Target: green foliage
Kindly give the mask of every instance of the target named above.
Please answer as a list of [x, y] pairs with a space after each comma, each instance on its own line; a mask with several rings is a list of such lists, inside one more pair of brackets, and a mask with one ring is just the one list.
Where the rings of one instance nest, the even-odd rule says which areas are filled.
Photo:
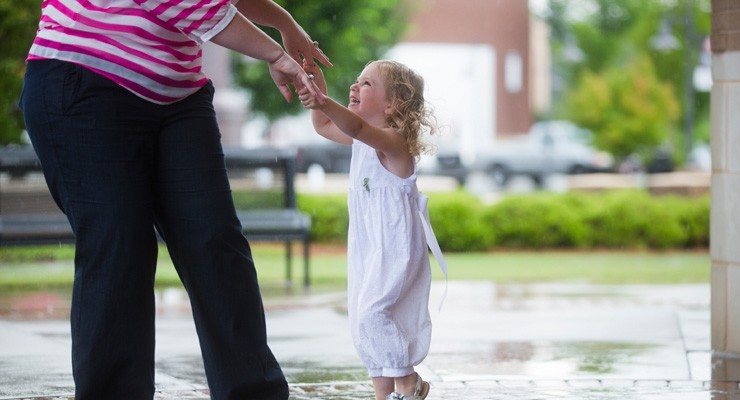
[[257, 190], [249, 190], [245, 191], [239, 190], [235, 190], [231, 193], [237, 210], [274, 209], [276, 205], [284, 202], [284, 194], [281, 188], [261, 191]]
[[0, 54], [0, 145], [15, 143], [20, 143], [23, 126], [22, 116], [17, 104], [21, 92], [23, 75], [25, 70], [25, 58], [35, 35], [41, 10], [41, 3], [36, 0], [20, 0], [14, 1], [2, 0], [0, 4]]
[[[367, 62], [380, 58], [389, 48], [399, 41], [405, 31], [409, 12], [403, 6], [401, 0], [378, 0], [371, 2], [358, 2], [339, 0], [312, 2], [293, 0], [278, 0], [277, 2], [292, 14], [298, 23], [317, 41], [335, 66], [325, 70], [329, 95], [341, 102], [346, 102], [350, 84], [354, 81]], [[299, 102], [294, 100], [291, 104], [287, 104], [275, 87], [269, 76], [267, 65], [262, 62], [241, 62], [243, 57], [235, 57], [235, 82], [250, 92], [252, 110], [273, 120], [287, 113], [294, 114], [303, 110]], [[273, 29], [264, 29], [267, 33], [280, 42], [279, 33]]]
[[672, 247], [682, 247], [686, 245], [687, 233], [682, 227], [678, 219], [677, 210], [665, 207], [665, 200], [661, 198], [653, 198], [646, 192], [634, 190], [613, 192], [603, 195], [586, 216], [584, 221], [590, 226], [592, 233], [592, 245], [597, 247], [618, 248], [647, 248], [662, 249]]
[[346, 243], [349, 223], [347, 199], [347, 195], [327, 195], [321, 196], [315, 195], [299, 194], [297, 201], [299, 210], [309, 214], [312, 220], [311, 229], [311, 239], [318, 242], [339, 243]]
[[506, 198], [487, 209], [483, 217], [484, 224], [490, 227], [495, 233], [495, 244], [500, 247], [523, 248], [538, 248], [585, 247], [588, 239], [588, 230], [581, 220], [582, 208], [573, 207], [559, 195], [520, 195]]
[[429, 208], [430, 221], [441, 249], [447, 251], [480, 251], [490, 248], [493, 241], [493, 232], [485, 227], [480, 217], [484, 207], [477, 198], [465, 192], [461, 192], [450, 195], [430, 195]]
[[[429, 205], [430, 218], [437, 238], [443, 250], [451, 252], [482, 251], [500, 248], [517, 249], [666, 249], [707, 248], [709, 244], [709, 197], [652, 196], [640, 189], [593, 194], [581, 193], [555, 194], [541, 193], [506, 197], [493, 205], [484, 205], [476, 197], [462, 191], [448, 194], [431, 194]], [[319, 196], [315, 195], [300, 195], [298, 208], [312, 215], [312, 239], [318, 242], [345, 243], [348, 224], [346, 202], [346, 195]]]
[[568, 93], [566, 100], [570, 114], [569, 119], [594, 132], [594, 145], [609, 152], [620, 160], [634, 153], [641, 153], [646, 161], [656, 148], [668, 140], [668, 134], [678, 119], [679, 107], [675, 94], [670, 86], [657, 80], [653, 66], [647, 56], [635, 60], [622, 68], [610, 69], [601, 74], [586, 72], [576, 88]]
[[[620, 93], [633, 96], [632, 107], [619, 109], [602, 118], [608, 120], [620, 115], [635, 119], [627, 111], [651, 100], [637, 100], [645, 91], [635, 92], [634, 78], [639, 71], [624, 71], [631, 66], [644, 65], [646, 57], [652, 65], [648, 81], [656, 81], [671, 87], [671, 95], [675, 104], [664, 110], [663, 122], [657, 124], [641, 112], [633, 126], [625, 128], [626, 140], [617, 140], [622, 133], [619, 129], [602, 126], [603, 131], [593, 129], [596, 136], [603, 136], [604, 143], [597, 143], [604, 150], [615, 151], [614, 155], [620, 158], [632, 147], [645, 158], [653, 149], [655, 141], [662, 137], [664, 144], [672, 145], [678, 159], [683, 158], [683, 135], [677, 134], [671, 123], [683, 115], [686, 74], [686, 60], [697, 62], [701, 40], [710, 34], [711, 22], [711, 0], [683, 0], [667, 2], [632, 0], [588, 0], [576, 2], [568, 0], [549, 0], [547, 12], [542, 16], [552, 28], [553, 69], [565, 91], [592, 88], [591, 100], [600, 100], [617, 107], [623, 107], [618, 99], [611, 97], [617, 94], [615, 85], [627, 85]], [[600, 109], [593, 111], [586, 97], [577, 102], [555, 102], [551, 115], [558, 118], [589, 119], [594, 115], [610, 110], [601, 103], [595, 103]], [[697, 139], [706, 141], [709, 104], [706, 93], [695, 93], [691, 100], [696, 108]], [[678, 48], [661, 50], [654, 48], [652, 39], [658, 35], [661, 23], [667, 23], [671, 33], [678, 41]], [[582, 60], [567, 59], [565, 49], [569, 46], [576, 46], [583, 54]], [[631, 133], [645, 125], [650, 129], [642, 133], [648, 137], [642, 142], [633, 142], [636, 136]], [[604, 121], [596, 125], [616, 125], [630, 120], [625, 119], [608, 124]], [[574, 117], [581, 113], [588, 113], [592, 116]], [[650, 84], [642, 88], [647, 89], [655, 86]], [[655, 129], [663, 129], [657, 136]], [[618, 79], [620, 74], [629, 75]], [[660, 113], [664, 109], [654, 108]]]
[[672, 212], [676, 222], [685, 235], [685, 247], [694, 248], [692, 247], [705, 248], [709, 246], [710, 228], [710, 199], [708, 195], [689, 202], [680, 197], [669, 196], [661, 199], [660, 206]]

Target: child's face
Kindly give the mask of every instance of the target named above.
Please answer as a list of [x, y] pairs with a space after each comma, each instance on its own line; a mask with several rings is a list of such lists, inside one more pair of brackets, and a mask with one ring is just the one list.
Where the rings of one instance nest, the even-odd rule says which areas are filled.
[[375, 64], [369, 64], [362, 72], [358, 79], [350, 88], [350, 96], [348, 108], [369, 122], [376, 121], [385, 121], [385, 116], [390, 110], [390, 101], [387, 99], [384, 80], [382, 74]]

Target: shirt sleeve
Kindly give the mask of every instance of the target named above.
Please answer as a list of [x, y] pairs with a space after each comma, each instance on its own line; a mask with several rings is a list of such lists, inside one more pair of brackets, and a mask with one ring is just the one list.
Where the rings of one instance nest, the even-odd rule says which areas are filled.
[[156, 18], [177, 29], [194, 41], [201, 44], [210, 40], [227, 26], [238, 12], [235, 6], [228, 0], [183, 0], [179, 1], [167, 0], [133, 0], [140, 6]]

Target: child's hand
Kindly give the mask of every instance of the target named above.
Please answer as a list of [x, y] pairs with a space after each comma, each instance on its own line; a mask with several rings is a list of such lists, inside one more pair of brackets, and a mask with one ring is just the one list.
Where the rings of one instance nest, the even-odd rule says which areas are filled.
[[314, 94], [313, 96], [307, 88], [301, 88], [298, 92], [298, 96], [303, 106], [307, 109], [321, 109], [321, 104]]
[[[321, 68], [314, 63], [304, 62], [303, 68], [315, 85], [315, 86], [319, 88], [322, 94], [326, 95], [326, 86]], [[326, 102], [325, 98], [318, 98], [310, 93], [310, 91], [306, 88], [301, 88], [298, 92], [299, 98], [303, 106], [308, 109], [320, 109]]]

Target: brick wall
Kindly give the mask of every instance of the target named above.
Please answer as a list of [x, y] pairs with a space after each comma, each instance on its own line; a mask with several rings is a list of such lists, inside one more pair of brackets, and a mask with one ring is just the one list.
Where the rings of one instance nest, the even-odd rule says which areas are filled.
[[[529, 30], [530, 18], [527, 0], [419, 0], [413, 3], [419, 8], [412, 20], [410, 33], [403, 41], [410, 42], [463, 43], [488, 44], [495, 50], [496, 65], [496, 130], [499, 135], [527, 132], [532, 122], [530, 106], [529, 41]], [[522, 88], [518, 93], [509, 93], [504, 86], [505, 57], [508, 51], [515, 51], [521, 56], [523, 69]]]
[[[740, 295], [740, 241], [740, 114], [737, 110], [740, 106], [740, 0], [712, 0], [712, 69], [713, 85], [711, 93], [711, 135], [712, 157], [711, 210], [711, 304], [712, 350], [718, 355], [740, 356]], [[721, 380], [740, 379], [740, 368], [713, 368], [713, 378]]]
[[740, 21], [740, 1], [736, 0], [712, 0], [712, 32], [711, 37], [712, 51], [715, 53], [720, 53], [728, 51], [736, 51], [740, 50], [740, 24], [737, 22]]

